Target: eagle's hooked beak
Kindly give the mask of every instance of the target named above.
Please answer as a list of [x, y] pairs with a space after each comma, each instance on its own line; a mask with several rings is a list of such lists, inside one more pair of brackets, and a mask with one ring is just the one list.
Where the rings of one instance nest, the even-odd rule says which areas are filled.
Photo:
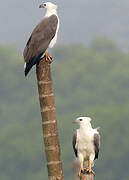
[[38, 7], [40, 8], [44, 8], [44, 4], [42, 4]]
[[73, 123], [77, 123], [77, 119], [76, 119], [71, 122]]

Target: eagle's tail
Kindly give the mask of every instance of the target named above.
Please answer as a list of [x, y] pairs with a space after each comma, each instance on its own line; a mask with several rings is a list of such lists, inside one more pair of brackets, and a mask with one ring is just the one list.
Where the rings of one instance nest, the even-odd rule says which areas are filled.
[[37, 58], [32, 58], [27, 64], [26, 62], [25, 68], [25, 72], [24, 70], [25, 76], [27, 76], [27, 75], [31, 69], [34, 65], [39, 63], [40, 61], [40, 59], [42, 55], [41, 53]]

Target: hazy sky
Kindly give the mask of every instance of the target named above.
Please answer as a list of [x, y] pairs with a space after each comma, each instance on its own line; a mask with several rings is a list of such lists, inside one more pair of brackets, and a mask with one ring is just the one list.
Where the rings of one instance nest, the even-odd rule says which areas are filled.
[[[73, 0], [53, 0], [54, 3], [58, 4], [58, 13], [60, 17], [60, 28], [58, 40], [58, 43], [68, 43], [79, 42], [88, 43], [92, 39], [98, 36], [102, 36], [104, 35], [117, 40], [120, 45], [124, 45], [127, 49], [129, 46], [129, 21], [128, 23], [129, 15], [129, 4], [128, 0], [81, 0], [77, 1]], [[1, 4], [0, 5], [0, 43], [13, 43], [18, 47], [23, 48], [30, 34], [37, 23], [41, 20], [44, 15], [45, 11], [44, 9], [40, 9], [38, 8], [42, 1], [40, 0], [0, 0]]]

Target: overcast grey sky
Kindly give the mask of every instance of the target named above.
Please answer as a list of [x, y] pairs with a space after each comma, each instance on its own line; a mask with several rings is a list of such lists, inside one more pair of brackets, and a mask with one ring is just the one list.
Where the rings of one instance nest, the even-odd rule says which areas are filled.
[[[53, 0], [52, 2], [58, 4], [58, 11], [60, 18], [60, 28], [58, 40], [58, 43], [70, 43], [77, 42], [88, 43], [92, 39], [98, 36], [102, 36], [104, 35], [114, 39], [118, 41], [121, 46], [129, 47], [129, 1], [127, 0], [81, 0], [77, 1], [73, 0]], [[39, 9], [39, 4], [41, 4], [43, 0], [0, 0], [1, 3], [0, 8], [0, 43], [9, 43], [14, 44], [18, 47], [23, 48], [30, 34], [37, 23], [41, 20], [44, 15], [45, 11], [44, 9]]]

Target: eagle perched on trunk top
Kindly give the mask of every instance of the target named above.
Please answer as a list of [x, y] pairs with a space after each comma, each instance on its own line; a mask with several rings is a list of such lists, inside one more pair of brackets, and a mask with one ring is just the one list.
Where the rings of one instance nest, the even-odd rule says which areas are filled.
[[26, 77], [32, 66], [38, 63], [43, 55], [45, 55], [47, 61], [50, 63], [52, 62], [52, 58], [50, 54], [49, 54], [47, 50], [48, 48], [52, 48], [55, 44], [57, 39], [57, 35], [59, 27], [59, 19], [57, 13], [57, 5], [54, 4], [50, 2], [47, 2], [40, 5], [39, 8], [46, 8], [47, 11], [46, 12], [44, 19], [36, 26], [31, 35], [27, 43], [23, 53], [24, 57], [25, 64], [24, 67], [25, 71], [25, 75]]
[[80, 128], [75, 131], [73, 138], [73, 147], [75, 154], [76, 158], [77, 157], [80, 164], [80, 168], [79, 177], [82, 170], [83, 171], [84, 171], [86, 167], [86, 172], [95, 174], [94, 173], [92, 169], [91, 169], [94, 165], [94, 160], [98, 158], [100, 146], [100, 136], [98, 131], [98, 128], [94, 129], [92, 128], [91, 123], [90, 124], [91, 118], [89, 117], [80, 117], [73, 121], [80, 125]]

